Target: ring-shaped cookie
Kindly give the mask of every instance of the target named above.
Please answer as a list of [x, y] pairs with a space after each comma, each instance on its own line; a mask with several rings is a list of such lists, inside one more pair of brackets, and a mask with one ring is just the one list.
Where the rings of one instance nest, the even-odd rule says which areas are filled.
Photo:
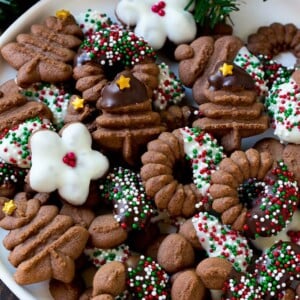
[[[300, 30], [293, 24], [272, 23], [270, 26], [262, 26], [258, 28], [257, 32], [249, 35], [247, 43], [247, 50], [242, 50], [235, 59], [239, 66], [243, 67], [249, 74], [253, 76], [260, 95], [266, 96], [265, 105], [270, 116], [274, 130], [274, 134], [283, 142], [288, 143], [300, 144], [299, 131], [299, 125], [300, 121], [298, 104], [300, 95], [299, 82], [299, 71], [295, 67], [287, 67], [277, 62], [275, 56], [287, 51], [292, 53], [297, 59], [300, 58]], [[248, 54], [245, 52], [250, 51]]]
[[76, 89], [82, 92], [82, 95], [85, 100], [91, 102], [97, 101], [101, 96], [101, 92], [104, 86], [118, 73], [125, 70], [131, 70], [135, 77], [144, 83], [148, 89], [149, 95], [151, 95], [153, 89], [158, 86], [158, 81], [159, 69], [155, 62], [156, 58], [156, 54], [146, 41], [136, 35], [132, 32], [117, 24], [107, 24], [98, 31], [86, 36], [86, 37], [81, 45], [76, 58], [74, 72], [73, 76], [76, 81]]
[[[198, 128], [186, 128], [175, 129], [172, 133], [168, 132], [161, 133], [157, 139], [150, 142], [147, 146], [147, 151], [142, 157], [141, 177], [145, 187], [146, 194], [154, 199], [157, 208], [167, 210], [171, 216], [177, 216], [190, 217], [199, 209], [203, 208], [208, 200], [206, 193], [210, 185], [211, 174], [216, 170], [216, 167], [223, 157], [222, 147], [218, 146], [216, 140], [209, 134], [204, 132]], [[183, 174], [186, 167], [186, 159], [191, 164], [188, 168], [191, 174]]]
[[295, 25], [290, 23], [286, 24], [281, 24], [276, 22], [268, 26], [263, 26], [259, 28], [256, 33], [249, 35], [248, 40], [247, 46], [250, 51], [254, 54], [259, 54], [268, 55], [273, 57], [284, 51], [290, 51], [298, 58], [300, 58], [300, 52], [299, 48], [300, 38], [300, 31]]
[[257, 56], [249, 52], [248, 48], [242, 47], [235, 58], [235, 63], [244, 69], [254, 80], [259, 95], [264, 97], [264, 103], [270, 117], [274, 134], [283, 142], [287, 143], [300, 144], [300, 138], [299, 129], [300, 117], [298, 104], [300, 97], [300, 75], [299, 77], [300, 72], [293, 67], [288, 67], [278, 62], [269, 55], [264, 55], [259, 52]]
[[273, 167], [273, 158], [269, 152], [260, 152], [252, 148], [245, 151], [236, 151], [232, 153], [230, 157], [224, 159], [220, 162], [218, 170], [212, 174], [212, 184], [209, 191], [212, 198], [212, 206], [213, 210], [221, 214], [221, 219], [224, 224], [232, 225], [233, 229], [244, 231], [249, 237], [254, 238], [258, 236], [270, 236], [282, 230], [291, 219], [298, 203], [298, 187], [292, 173], [287, 170], [287, 168], [282, 161], [278, 161], [275, 167]]

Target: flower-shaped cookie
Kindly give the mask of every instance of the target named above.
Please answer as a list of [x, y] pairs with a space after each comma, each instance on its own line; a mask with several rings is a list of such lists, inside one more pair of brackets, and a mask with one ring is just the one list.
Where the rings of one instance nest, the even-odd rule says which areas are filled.
[[188, 0], [166, 0], [162, 1], [156, 0], [149, 0], [145, 1], [139, 0], [120, 0], [116, 8], [116, 14], [118, 18], [123, 23], [130, 26], [135, 26], [135, 34], [142, 37], [156, 50], [162, 48], [167, 38], [175, 44], [179, 44], [191, 41], [196, 37], [196, 24], [193, 15], [185, 9], [190, 1]]
[[32, 165], [29, 175], [29, 182], [31, 187], [38, 192], [51, 192], [57, 189], [61, 197], [65, 200], [74, 205], [79, 205], [83, 204], [88, 196], [90, 181], [97, 179], [104, 175], [109, 166], [109, 162], [105, 156], [99, 152], [91, 149], [92, 140], [89, 132], [85, 126], [81, 123], [72, 123], [64, 128], [60, 137], [57, 133], [49, 130], [40, 130], [33, 134], [30, 140], [30, 144], [32, 157]]

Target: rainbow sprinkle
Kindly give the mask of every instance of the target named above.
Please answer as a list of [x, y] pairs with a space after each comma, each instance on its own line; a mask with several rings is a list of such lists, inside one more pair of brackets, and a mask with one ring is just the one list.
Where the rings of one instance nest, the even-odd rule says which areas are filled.
[[102, 13], [96, 10], [93, 10], [89, 8], [84, 12], [81, 13], [77, 16], [75, 18], [78, 24], [82, 30], [85, 35], [89, 35], [99, 31], [104, 28], [109, 26], [113, 23], [111, 19], [104, 13]]
[[95, 266], [99, 268], [100, 267], [108, 262], [117, 261], [124, 263], [126, 262], [129, 257], [131, 253], [129, 249], [129, 245], [122, 244], [118, 246], [118, 247], [110, 249], [101, 249], [94, 247], [89, 248], [89, 247], [84, 250], [84, 253]]
[[275, 297], [279, 293], [289, 287], [293, 281], [300, 281], [300, 248], [298, 245], [288, 242], [278, 242], [270, 248], [260, 257], [256, 260], [253, 274], [256, 279], [260, 284], [262, 291], [265, 296], [271, 297]]
[[300, 144], [300, 87], [291, 77], [289, 80], [285, 80], [283, 83], [275, 84], [270, 90], [270, 92], [265, 102], [268, 112], [272, 120], [273, 126], [275, 130], [274, 134], [278, 136], [281, 141], [286, 142]]
[[242, 47], [237, 54], [233, 62], [238, 66], [244, 69], [253, 79], [255, 83], [256, 89], [258, 93], [258, 95], [263, 96], [265, 96], [268, 92], [268, 88], [266, 84], [264, 67], [261, 61], [256, 56], [249, 52], [249, 51], [246, 47]]
[[299, 197], [299, 189], [293, 175], [287, 168], [282, 161], [279, 161], [277, 167], [273, 169], [271, 174], [265, 178], [261, 187], [262, 189], [258, 196], [259, 200], [254, 199], [259, 203], [259, 209], [250, 209], [247, 213], [247, 221], [244, 227], [245, 232], [252, 237], [273, 235], [281, 231], [290, 222], [295, 211], [296, 211]]
[[253, 254], [252, 250], [249, 245], [247, 239], [243, 236], [237, 231], [230, 228], [230, 226], [224, 225], [214, 216], [206, 212], [200, 212], [192, 218], [192, 222], [197, 233], [198, 238], [200, 243], [204, 249], [207, 253], [209, 257], [221, 257], [226, 259], [232, 263], [234, 268], [238, 271], [245, 271], [251, 261]]
[[253, 300], [264, 299], [263, 297], [263, 293], [260, 286], [258, 284], [256, 280], [251, 273], [246, 273], [248, 274], [238, 274], [236, 277], [238, 278], [229, 278], [225, 283], [223, 288], [223, 292], [226, 294], [222, 296], [222, 300]]
[[13, 183], [14, 184], [18, 183], [23, 181], [28, 171], [28, 169], [23, 169], [9, 163], [6, 163], [1, 157], [0, 159], [0, 185]]

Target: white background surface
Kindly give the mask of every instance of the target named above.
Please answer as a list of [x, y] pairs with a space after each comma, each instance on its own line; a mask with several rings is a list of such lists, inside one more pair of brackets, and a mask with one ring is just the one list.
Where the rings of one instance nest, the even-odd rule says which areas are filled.
[[[272, 22], [276, 21], [284, 23], [292, 22], [300, 28], [300, 0], [268, 0], [264, 2], [261, 0], [241, 0], [240, 11], [232, 14], [232, 18], [234, 25], [234, 33], [245, 40], [250, 33], [255, 32], [258, 26], [263, 25], [268, 25]], [[67, 1], [55, 0], [42, 0], [28, 11], [13, 24], [0, 38], [0, 47], [6, 43], [13, 40], [18, 33], [26, 31], [32, 23], [41, 21], [45, 17], [49, 15], [55, 15], [56, 10], [63, 9], [69, 10], [75, 15], [89, 8], [96, 9], [108, 14], [112, 18], [114, 18], [114, 8], [118, 0], [71, 0]], [[0, 277], [11, 290], [22, 300], [48, 300], [52, 299], [48, 290], [48, 283], [35, 284], [23, 287], [16, 284], [12, 277], [14, 270], [7, 260], [8, 253], [3, 247], [0, 242]], [[0, 84], [15, 76], [15, 71], [9, 68], [0, 56]], [[8, 233], [0, 228], [0, 241]]]

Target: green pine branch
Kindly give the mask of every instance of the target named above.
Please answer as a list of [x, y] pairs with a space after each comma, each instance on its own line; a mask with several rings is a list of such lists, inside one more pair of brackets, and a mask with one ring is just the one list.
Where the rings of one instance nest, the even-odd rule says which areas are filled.
[[[223, 22], [227, 18], [228, 18], [231, 12], [239, 10], [237, 0], [196, 0], [194, 10], [193, 12], [195, 20], [200, 26], [209, 25], [210, 28], [214, 28], [217, 23]], [[190, 8], [194, 1], [195, 0], [190, 0], [186, 8], [186, 10]]]
[[[208, 26], [213, 29], [218, 23], [222, 23], [228, 18], [230, 18], [230, 13], [235, 11], [239, 11], [239, 0], [190, 0], [186, 7], [188, 9], [195, 3], [193, 12], [195, 20], [200, 26]], [[262, 1], [268, 1], [264, 0]]]

